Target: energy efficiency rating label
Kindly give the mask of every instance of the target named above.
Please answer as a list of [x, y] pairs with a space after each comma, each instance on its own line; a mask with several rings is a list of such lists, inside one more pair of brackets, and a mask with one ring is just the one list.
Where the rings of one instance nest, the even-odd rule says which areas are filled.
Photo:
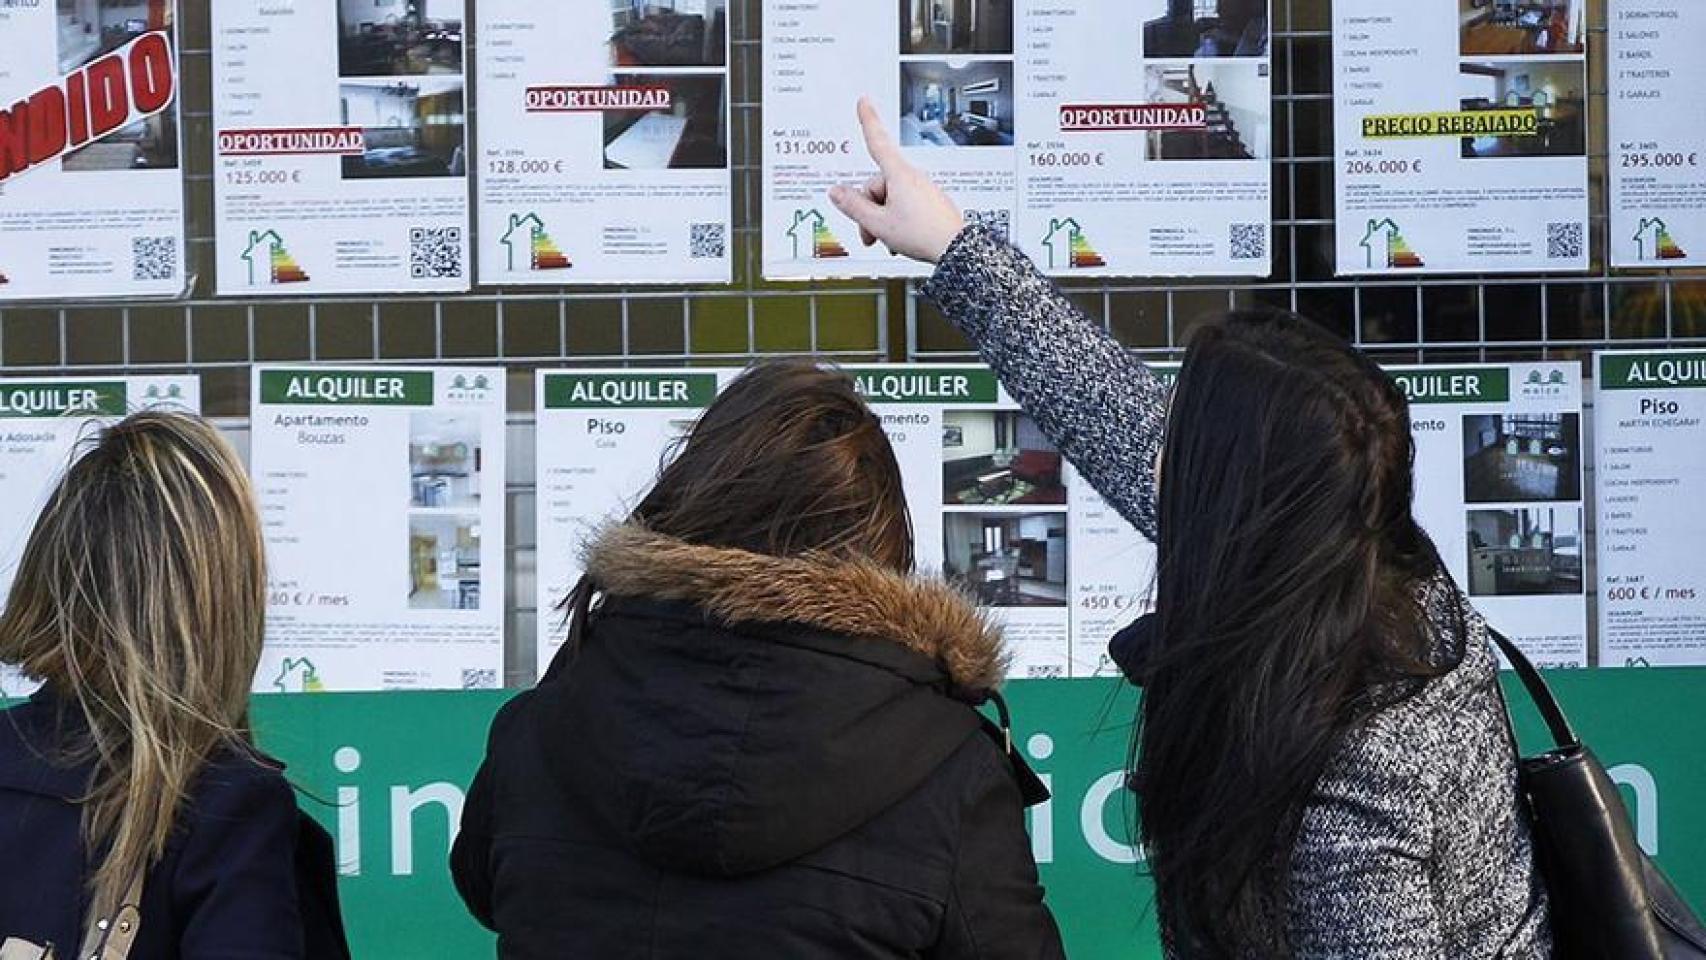
[[505, 606], [505, 379], [499, 368], [403, 368], [262, 366], [254, 368], [251, 467], [260, 504], [269, 564], [267, 639], [254, 687], [259, 692], [498, 688], [503, 681]]
[[184, 202], [176, 5], [172, 0], [23, 2], [0, 2], [0, 170], [0, 300], [180, 296], [190, 286], [184, 271]]
[[224, 0], [212, 6], [215, 224], [217, 292], [246, 296], [301, 296], [325, 293], [452, 292], [470, 289], [464, 30], [466, 0]]
[[728, 0], [682, 0], [662, 5], [590, 0], [544, 3], [533, 0], [487, 0], [480, 4], [478, 207], [481, 283], [554, 285], [643, 282], [728, 282], [732, 275]]
[[1690, 42], [1706, 31], [1706, 5], [1696, 0], [1609, 0], [1608, 81], [1611, 258], [1614, 267], [1672, 268], [1706, 266], [1706, 111], [1701, 110], [1700, 93], [1706, 85], [1706, 64]]

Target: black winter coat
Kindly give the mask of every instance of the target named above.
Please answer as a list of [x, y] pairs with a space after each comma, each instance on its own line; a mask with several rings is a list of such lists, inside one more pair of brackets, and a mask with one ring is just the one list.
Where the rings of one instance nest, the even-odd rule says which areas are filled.
[[476, 918], [499, 933], [498, 955], [512, 960], [911, 958], [1054, 958], [1063, 956], [1057, 928], [1044, 902], [1023, 820], [1024, 804], [1047, 794], [967, 701], [986, 697], [1003, 670], [999, 636], [952, 590], [865, 567], [783, 559], [687, 545], [628, 526], [604, 533], [589, 550], [587, 569], [606, 594], [577, 651], [567, 651], [535, 690], [519, 695], [494, 719], [486, 760], [471, 787], [451, 864], [458, 888]]

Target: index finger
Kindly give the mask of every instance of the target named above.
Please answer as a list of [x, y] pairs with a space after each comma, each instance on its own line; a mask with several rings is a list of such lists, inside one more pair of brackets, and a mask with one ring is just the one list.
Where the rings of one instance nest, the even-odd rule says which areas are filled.
[[858, 104], [858, 115], [868, 151], [885, 175], [894, 173], [905, 161], [899, 149], [868, 97], [861, 97]]

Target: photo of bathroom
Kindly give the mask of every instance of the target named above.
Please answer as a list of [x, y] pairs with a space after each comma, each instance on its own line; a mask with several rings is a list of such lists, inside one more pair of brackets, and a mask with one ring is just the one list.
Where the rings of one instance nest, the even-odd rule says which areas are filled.
[[947, 410], [944, 415], [943, 464], [943, 503], [948, 506], [981, 505], [1065, 505], [1068, 499], [1062, 472], [1062, 457], [1027, 414], [1017, 411], [985, 411]]
[[1469, 561], [1469, 593], [1473, 596], [1518, 596], [1583, 594], [1582, 510], [1574, 505], [1502, 510], [1473, 510], [1467, 514], [1467, 534]]
[[479, 514], [437, 514], [413, 513], [409, 521], [409, 608], [417, 610], [476, 610], [480, 608], [481, 548], [481, 530]]
[[995, 607], [1063, 607], [1068, 605], [1067, 562], [1067, 512], [1043, 513], [995, 513], [957, 512], [944, 514], [944, 577], [974, 596], [980, 605]]
[[1580, 415], [1573, 413], [1468, 415], [1463, 418], [1465, 489], [1467, 503], [1494, 503], [1573, 500], [1581, 499], [1581, 471]]
[[409, 452], [411, 477], [411, 506], [418, 508], [478, 508], [481, 498], [481, 471], [483, 463], [481, 444], [480, 418], [473, 414], [423, 413], [411, 415]]

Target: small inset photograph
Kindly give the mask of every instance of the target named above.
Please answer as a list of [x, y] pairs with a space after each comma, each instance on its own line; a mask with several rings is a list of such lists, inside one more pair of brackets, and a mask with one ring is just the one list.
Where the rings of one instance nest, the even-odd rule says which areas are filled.
[[1587, 144], [1585, 99], [1586, 83], [1585, 63], [1581, 61], [1539, 61], [1464, 62], [1460, 66], [1461, 109], [1466, 112], [1521, 110], [1533, 110], [1537, 119], [1532, 131], [1462, 138], [1463, 158], [1495, 158], [1585, 156]]
[[611, 65], [619, 67], [682, 66], [722, 67], [726, 64], [727, 0], [613, 0], [611, 33], [609, 43]]
[[461, 78], [421, 78], [383, 81], [343, 81], [340, 85], [342, 124], [362, 128], [365, 150], [362, 155], [342, 157], [344, 179], [432, 177], [460, 177], [466, 175], [464, 88]]
[[474, 414], [413, 413], [410, 420], [410, 436], [411, 506], [419, 508], [443, 508], [478, 507], [481, 500], [481, 473], [483, 462], [481, 442], [481, 419]]
[[985, 513], [959, 512], [944, 514], [944, 576], [973, 595], [981, 605], [996, 607], [1065, 607], [1068, 603], [1067, 573], [1068, 519], [1065, 511], [1029, 513]]
[[463, 68], [464, 28], [464, 0], [338, 0], [339, 72], [342, 77], [461, 75]]
[[943, 504], [949, 506], [1004, 506], [1065, 505], [1068, 493], [1063, 482], [1061, 453], [1044, 437], [1030, 416], [1018, 411], [983, 411], [951, 410], [944, 414], [943, 441]]
[[901, 54], [908, 55], [1010, 54], [1014, 52], [1014, 0], [900, 0]]
[[1145, 70], [1145, 101], [1152, 104], [1203, 105], [1204, 125], [1198, 129], [1150, 130], [1147, 135], [1147, 155], [1150, 160], [1266, 159], [1271, 155], [1269, 114], [1270, 70], [1268, 63], [1229, 61], [1211, 61], [1147, 66]]
[[1150, 58], [1266, 57], [1269, 51], [1268, 0], [1165, 0], [1165, 14], [1143, 23], [1143, 57]]
[[1469, 561], [1469, 591], [1472, 596], [1574, 595], [1583, 593], [1582, 509], [1575, 506], [1474, 510], [1467, 513], [1467, 534]]
[[669, 169], [720, 169], [728, 167], [728, 118], [725, 77], [720, 74], [625, 74], [612, 85], [661, 88], [669, 91], [669, 106], [665, 109], [605, 112], [604, 117], [604, 164], [606, 169], [656, 170]]
[[481, 530], [479, 514], [411, 514], [410, 520], [409, 565], [409, 608], [419, 610], [476, 610], [480, 608]]
[[901, 116], [899, 124], [901, 145], [911, 147], [1011, 147], [1014, 143], [1013, 65], [1011, 61], [933, 60], [901, 63]]
[[1503, 56], [1580, 54], [1585, 51], [1587, 27], [1587, 0], [1458, 0], [1461, 29], [1461, 54], [1465, 56]]
[[168, 109], [118, 130], [64, 155], [61, 162], [64, 170], [70, 172], [93, 172], [97, 171], [174, 169], [178, 167], [177, 109]]
[[1540, 414], [1468, 415], [1463, 418], [1465, 487], [1467, 503], [1489, 503], [1577, 500], [1581, 499], [1581, 464], [1580, 415], [1575, 413], [1544, 413]]
[[108, 52], [120, 48], [146, 33], [174, 29], [173, 0], [57, 0], [57, 45], [60, 74], [67, 74]]

